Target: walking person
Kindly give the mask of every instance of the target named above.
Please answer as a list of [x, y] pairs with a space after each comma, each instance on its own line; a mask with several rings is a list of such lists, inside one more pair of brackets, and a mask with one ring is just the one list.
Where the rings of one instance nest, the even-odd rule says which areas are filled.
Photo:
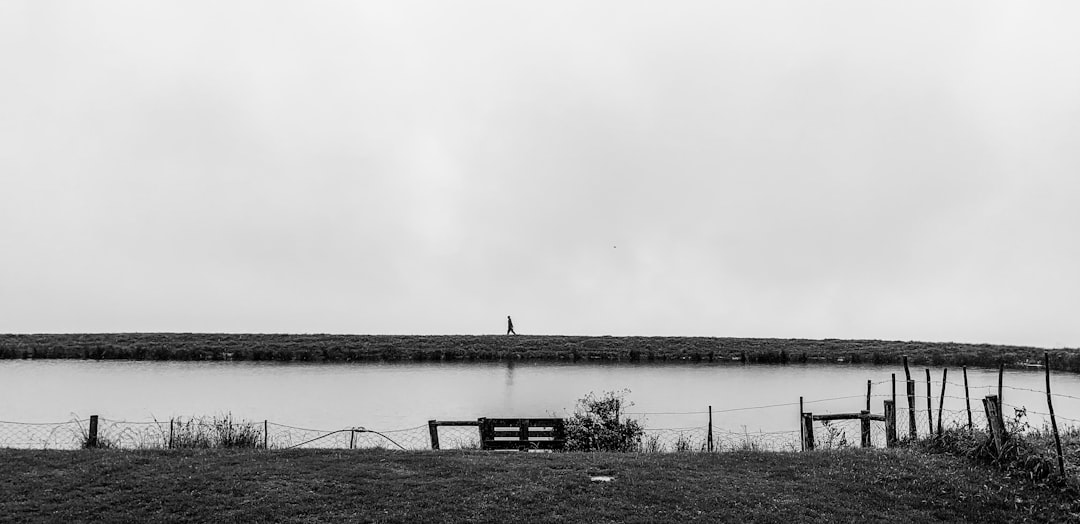
[[511, 318], [508, 314], [507, 318], [508, 324], [507, 331], [507, 335], [513, 334], [516, 335], [516, 333], [514, 330], [513, 323]]

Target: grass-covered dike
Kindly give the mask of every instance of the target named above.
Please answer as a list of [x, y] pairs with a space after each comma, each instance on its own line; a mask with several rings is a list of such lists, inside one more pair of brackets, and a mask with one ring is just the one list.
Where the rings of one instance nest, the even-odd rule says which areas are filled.
[[[901, 450], [789, 453], [737, 452], [714, 454], [534, 453], [463, 451], [417, 452], [322, 450], [268, 451], [212, 450], [130, 451], [105, 450], [55, 451], [0, 450], [0, 521], [9, 522], [694, 522], [1062, 522], [1080, 520], [1080, 507], [1067, 493], [1049, 489], [960, 457]], [[611, 482], [592, 482], [594, 476], [612, 476]]]
[[726, 338], [722, 337], [627, 337], [459, 335], [428, 336], [146, 333], [120, 333], [112, 334], [0, 334], [0, 359], [36, 358], [162, 360], [223, 360], [328, 362], [377, 361], [491, 361], [513, 359], [580, 361], [664, 362], [669, 361], [771, 363], [805, 362], [899, 364], [905, 354], [914, 365], [954, 366], [961, 365], [996, 367], [1002, 363], [1009, 367], [1039, 365], [1044, 352], [1049, 352], [1051, 369], [1080, 372], [1080, 349], [1066, 348], [1051, 349], [1019, 346], [875, 340]]

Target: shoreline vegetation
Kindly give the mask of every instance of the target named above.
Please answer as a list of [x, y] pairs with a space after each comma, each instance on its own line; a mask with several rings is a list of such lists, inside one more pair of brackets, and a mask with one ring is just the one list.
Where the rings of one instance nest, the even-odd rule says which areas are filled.
[[483, 335], [368, 335], [148, 333], [105, 333], [101, 334], [0, 334], [0, 359], [67, 359], [184, 361], [199, 360], [270, 361], [289, 362], [424, 361], [490, 361], [513, 360], [647, 362], [730, 362], [776, 364], [817, 362], [891, 365], [900, 364], [906, 355], [914, 365], [999, 367], [1016, 368], [1041, 367], [1043, 352], [1049, 352], [1050, 369], [1080, 373], [1080, 348], [1049, 349], [1006, 345], [870, 340], [691, 337]]
[[0, 334], [0, 359], [172, 360], [238, 360], [292, 362], [421, 361], [480, 361], [527, 360], [641, 362], [736, 362], [758, 364], [779, 364], [812, 362], [899, 365], [906, 354], [914, 365], [998, 367], [1001, 363], [1010, 368], [1041, 367], [1043, 352], [1049, 352], [1051, 370], [1080, 372], [1080, 350], [1073, 348], [1045, 349], [1036, 347], [962, 343], [871, 340], [698, 337], [641, 337], [530, 335], [305, 335], [274, 334], [154, 333], [98, 333], [90, 334]]

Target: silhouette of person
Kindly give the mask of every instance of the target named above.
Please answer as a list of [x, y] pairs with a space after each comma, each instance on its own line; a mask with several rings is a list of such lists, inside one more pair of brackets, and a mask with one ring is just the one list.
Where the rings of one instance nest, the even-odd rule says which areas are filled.
[[507, 316], [508, 326], [507, 331], [507, 335], [513, 334], [517, 335], [514, 329], [512, 320], [510, 316]]

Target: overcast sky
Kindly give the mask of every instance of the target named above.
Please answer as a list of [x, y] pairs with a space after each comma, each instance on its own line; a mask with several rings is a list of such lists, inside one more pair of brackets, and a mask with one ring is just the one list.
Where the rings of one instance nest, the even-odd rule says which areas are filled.
[[14, 0], [0, 6], [0, 332], [217, 332], [439, 334], [503, 333], [508, 314], [521, 334], [742, 336], [982, 342], [1050, 347], [1080, 347], [1080, 2], [715, 2], [490, 2], [72, 1]]

